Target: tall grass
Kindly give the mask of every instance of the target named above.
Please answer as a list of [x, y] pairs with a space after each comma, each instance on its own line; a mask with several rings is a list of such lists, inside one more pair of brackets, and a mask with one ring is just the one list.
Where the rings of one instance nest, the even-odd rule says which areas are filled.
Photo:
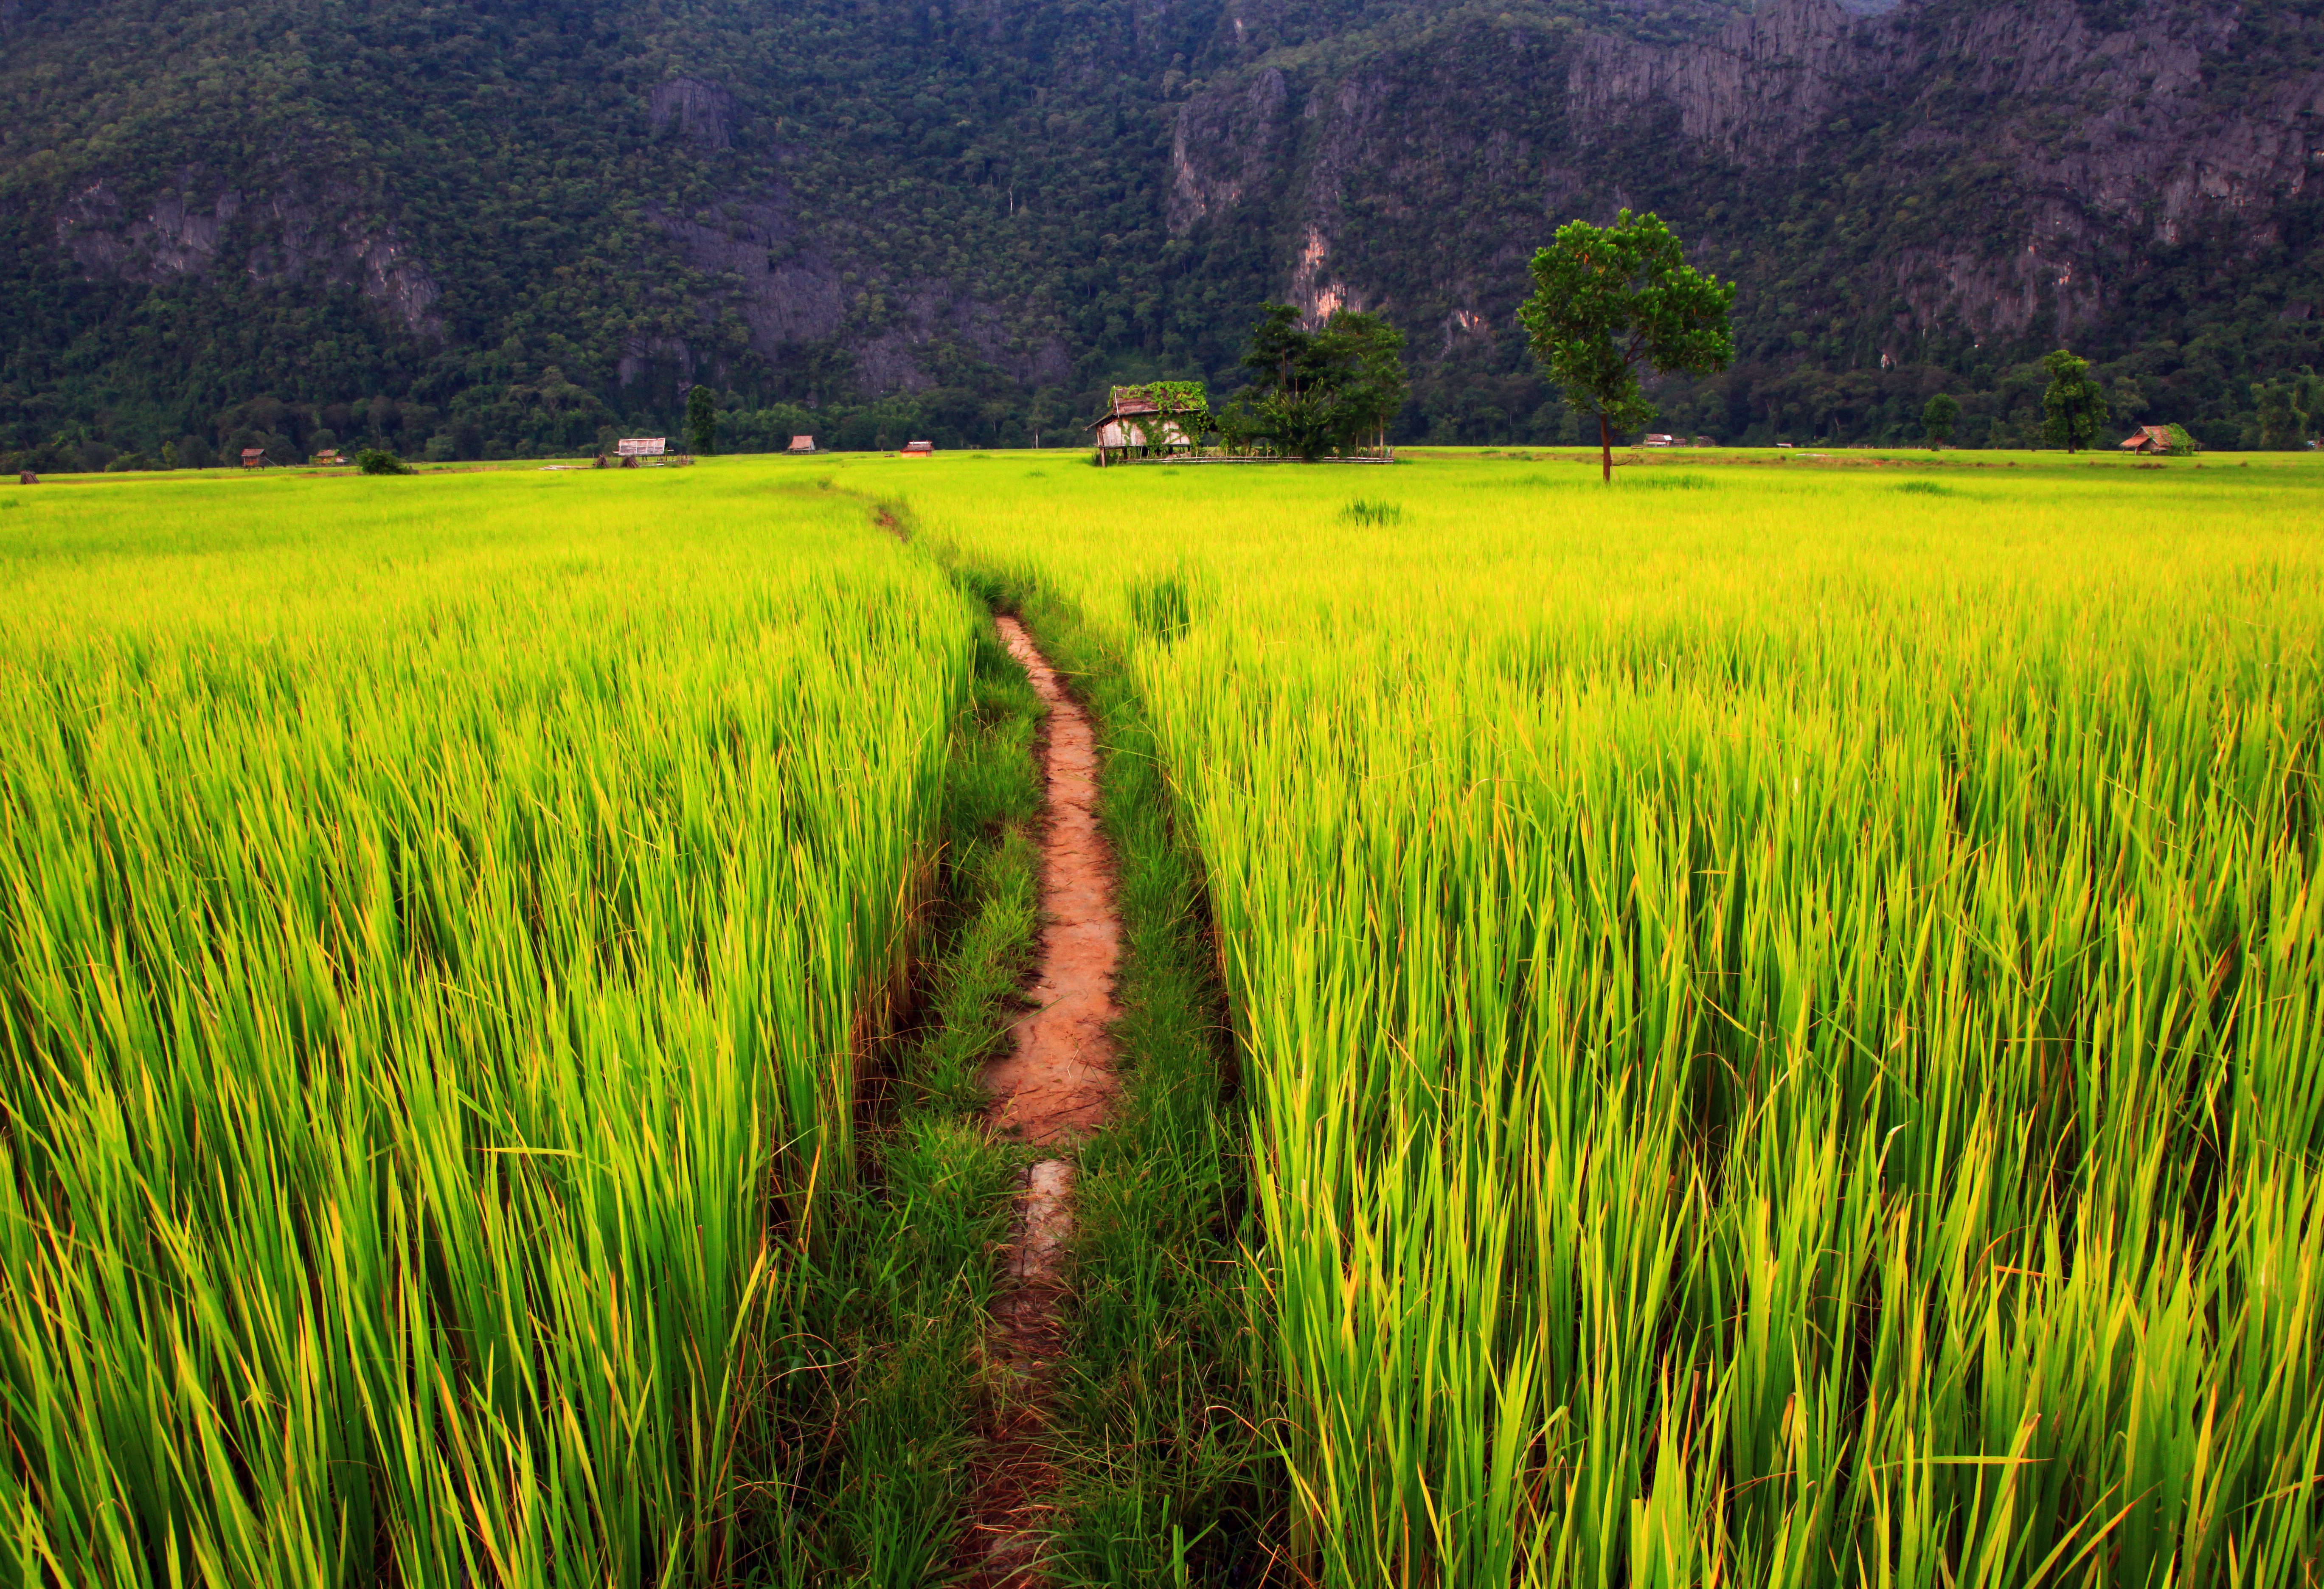
[[0, 528], [0, 1392], [5, 1395], [0, 1520], [17, 1581], [54, 1584], [630, 1584], [727, 1582], [788, 1529], [784, 1485], [741, 1440], [754, 1402], [780, 1392], [788, 1310], [829, 1193], [852, 1177], [854, 1057], [902, 967], [944, 787], [945, 739], [967, 690], [976, 615], [929, 569], [865, 531], [852, 503], [697, 472], [650, 484], [603, 477], [179, 482], [48, 492]]
[[[2294, 1584], [2317, 1583], [2324, 1520], [2322, 1047], [2318, 868], [2319, 482], [2304, 470], [2143, 477], [2027, 466], [1909, 496], [1872, 474], [1731, 470], [1702, 492], [1604, 492], [1555, 466], [1445, 462], [1370, 482], [1402, 509], [1397, 535], [1347, 522], [1328, 471], [1194, 474], [1164, 491], [1132, 470], [992, 491], [993, 466], [924, 466], [910, 489], [929, 532], [1070, 596], [1129, 648], [1180, 810], [1206, 861], [1221, 960], [1247, 1059], [1264, 1248], [1250, 1255], [1258, 1322], [1286, 1392], [1273, 1419], [1302, 1571], [1328, 1584]], [[1152, 622], [1157, 582], [1203, 594]]]

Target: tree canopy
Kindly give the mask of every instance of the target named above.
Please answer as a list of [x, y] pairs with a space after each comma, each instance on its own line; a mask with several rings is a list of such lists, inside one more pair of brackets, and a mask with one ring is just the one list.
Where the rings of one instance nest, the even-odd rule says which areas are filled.
[[1337, 309], [1317, 329], [1305, 328], [1300, 311], [1292, 304], [1266, 304], [1241, 363], [1252, 378], [1242, 397], [1242, 411], [1222, 420], [1228, 436], [1264, 437], [1280, 450], [1310, 461], [1366, 445], [1384, 445], [1386, 427], [1402, 405], [1408, 387], [1402, 359], [1404, 335], [1378, 313]]
[[689, 450], [697, 455], [707, 455], [715, 451], [718, 425], [718, 419], [715, 395], [708, 387], [697, 383], [689, 390], [685, 411], [684, 433]]
[[1656, 412], [1641, 390], [1640, 372], [1708, 374], [1726, 368], [1735, 354], [1728, 317], [1736, 289], [1685, 264], [1680, 239], [1653, 213], [1635, 216], [1626, 208], [1608, 228], [1575, 219], [1558, 230], [1554, 243], [1538, 251], [1530, 263], [1535, 292], [1517, 312], [1536, 358], [1568, 399], [1599, 418], [1603, 478], [1610, 482], [1612, 432], [1644, 427]]
[[1960, 414], [1960, 405], [1957, 400], [1948, 394], [1939, 393], [1931, 398], [1923, 409], [1922, 418], [1923, 427], [1932, 447], [1941, 447], [1950, 440]]
[[2048, 439], [2072, 454], [2094, 441], [2110, 417], [2111, 407], [2102, 388], [2089, 375], [2089, 362], [2061, 348], [2045, 355], [2041, 363], [2051, 377], [2043, 401]]
[[2255, 383], [2251, 389], [2256, 413], [2259, 446], [2270, 450], [2289, 450], [2305, 448], [2315, 416], [2307, 400], [2301, 381], [2282, 380]]

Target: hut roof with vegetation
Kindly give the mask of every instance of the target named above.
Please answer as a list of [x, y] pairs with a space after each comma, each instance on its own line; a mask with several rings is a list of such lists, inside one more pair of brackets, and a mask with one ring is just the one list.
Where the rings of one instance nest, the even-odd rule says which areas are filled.
[[1141, 384], [1111, 387], [1107, 411], [1085, 428], [1096, 429], [1116, 420], [1153, 416], [1171, 417], [1205, 415], [1208, 411], [1206, 387], [1200, 381], [1157, 381]]

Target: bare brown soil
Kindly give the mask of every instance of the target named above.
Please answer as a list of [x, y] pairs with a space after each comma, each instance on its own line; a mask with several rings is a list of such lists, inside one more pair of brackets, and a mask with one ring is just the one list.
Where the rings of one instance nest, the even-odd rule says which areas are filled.
[[[1093, 725], [1017, 620], [999, 619], [1002, 637], [1048, 708], [1043, 752], [1046, 791], [1042, 897], [1045, 919], [1038, 975], [1028, 994], [1035, 1006], [1013, 1028], [1011, 1052], [988, 1067], [983, 1079], [992, 1097], [986, 1120], [996, 1133], [1038, 1144], [1068, 1145], [1102, 1122], [1118, 1088], [1111, 1026], [1121, 1014], [1113, 996], [1120, 935], [1112, 856], [1097, 819], [1097, 755]], [[984, 1445], [976, 1460], [969, 1531], [960, 1550], [967, 1583], [981, 1589], [1035, 1589], [1049, 1581], [1046, 1563], [1058, 1472], [1049, 1458], [1047, 1436], [1062, 1343], [1061, 1309], [1066, 1289], [1062, 1262], [1073, 1231], [1073, 1162], [1060, 1155], [1030, 1165], [1019, 1190], [1002, 1283], [984, 1346], [987, 1405]]]
[[1038, 1144], [1065, 1141], [1100, 1124], [1117, 1088], [1110, 1027], [1120, 1014], [1112, 996], [1120, 935], [1111, 852], [1098, 825], [1097, 756], [1093, 726], [1016, 619], [1005, 616], [998, 620], [1003, 638], [1048, 708], [1045, 749], [1047, 794], [1042, 900], [1045, 920], [1038, 978], [1028, 993], [1036, 1007], [1016, 1024], [1011, 1052], [987, 1068], [984, 1079], [994, 1098], [989, 1119], [996, 1130]]

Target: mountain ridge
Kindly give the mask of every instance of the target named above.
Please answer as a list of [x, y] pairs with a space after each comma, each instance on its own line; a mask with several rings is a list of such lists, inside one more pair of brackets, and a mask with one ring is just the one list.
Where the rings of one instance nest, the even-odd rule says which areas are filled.
[[1512, 318], [1528, 256], [1563, 219], [1654, 207], [1709, 267], [1738, 281], [1737, 370], [1660, 390], [1673, 427], [1748, 439], [1907, 439], [1931, 390], [1963, 395], [1965, 440], [2025, 441], [2039, 412], [2028, 362], [2060, 341], [2096, 356], [2123, 418], [2183, 419], [2215, 446], [2254, 439], [2252, 384], [2316, 363], [2324, 45], [2318, 3], [1910, 0], [1886, 7], [1780, 0], [1754, 13], [1710, 4], [1417, 4], [1408, 0], [974, 0], [949, 5], [803, 0], [778, 14], [728, 2], [337, 0], [214, 14], [182, 0], [1, 0], [0, 452], [48, 463], [254, 440], [293, 451], [324, 430], [457, 455], [588, 446], [614, 427], [669, 425], [692, 381], [716, 386], [739, 444], [780, 445], [788, 426], [865, 446], [927, 433], [948, 444], [1010, 442], [1065, 430], [1108, 381], [1168, 374], [1231, 382], [1241, 335], [1263, 298], [1382, 308], [1411, 335], [1416, 398], [1397, 427], [1406, 440], [1559, 441], [1580, 424], [1534, 372]]

